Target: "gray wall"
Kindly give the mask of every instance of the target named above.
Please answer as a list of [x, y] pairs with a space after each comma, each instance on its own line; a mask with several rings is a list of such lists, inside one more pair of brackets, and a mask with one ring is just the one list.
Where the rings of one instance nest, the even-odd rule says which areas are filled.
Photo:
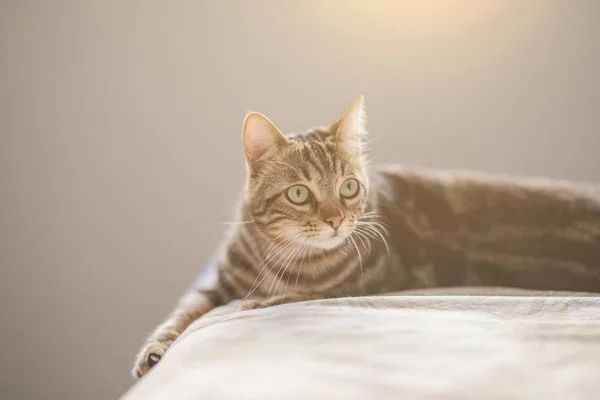
[[495, 172], [600, 181], [600, 112], [600, 1], [387, 1], [178, 1], [3, 1], [0, 5], [0, 207], [1, 398], [12, 399], [114, 399], [130, 385], [128, 370], [143, 336], [160, 321], [209, 256], [223, 232], [244, 179], [244, 162], [240, 139], [241, 120], [248, 107], [266, 113], [286, 132], [332, 121], [361, 91], [366, 95], [375, 160], [439, 167], [474, 168]]

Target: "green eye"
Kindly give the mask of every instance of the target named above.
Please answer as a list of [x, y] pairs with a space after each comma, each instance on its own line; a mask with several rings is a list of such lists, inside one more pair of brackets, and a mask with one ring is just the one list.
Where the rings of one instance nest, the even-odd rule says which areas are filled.
[[359, 188], [359, 184], [357, 180], [353, 178], [352, 178], [345, 180], [340, 189], [340, 195], [343, 197], [347, 198], [351, 198], [357, 195], [358, 193]]
[[289, 201], [295, 204], [303, 204], [307, 202], [310, 196], [310, 191], [306, 186], [302, 185], [297, 185], [292, 187], [287, 190], [287, 197]]

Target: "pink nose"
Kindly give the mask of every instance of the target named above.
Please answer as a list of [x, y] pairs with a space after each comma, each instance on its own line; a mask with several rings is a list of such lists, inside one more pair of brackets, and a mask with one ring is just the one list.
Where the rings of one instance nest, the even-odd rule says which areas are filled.
[[335, 229], [339, 228], [344, 218], [344, 214], [339, 213], [339, 214], [327, 216], [323, 220]]
[[337, 206], [333, 204], [326, 203], [319, 209], [319, 215], [322, 220], [327, 223], [335, 229], [339, 228], [344, 218], [344, 214]]

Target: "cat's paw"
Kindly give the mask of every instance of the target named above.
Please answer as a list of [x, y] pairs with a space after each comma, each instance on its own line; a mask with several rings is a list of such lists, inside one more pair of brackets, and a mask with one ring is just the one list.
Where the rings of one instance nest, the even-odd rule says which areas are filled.
[[271, 307], [284, 304], [302, 301], [309, 300], [316, 298], [320, 298], [319, 296], [315, 297], [314, 295], [291, 293], [287, 294], [274, 296], [263, 300], [250, 299], [243, 302], [239, 308], [239, 311], [251, 310]]
[[239, 306], [239, 311], [244, 311], [270, 307], [272, 305], [267, 302], [255, 300], [246, 300]]
[[134, 378], [140, 378], [145, 374], [161, 360], [166, 351], [172, 343], [172, 341], [167, 341], [163, 342], [159, 341], [153, 341], [145, 344], [140, 351], [137, 356], [131, 373]]

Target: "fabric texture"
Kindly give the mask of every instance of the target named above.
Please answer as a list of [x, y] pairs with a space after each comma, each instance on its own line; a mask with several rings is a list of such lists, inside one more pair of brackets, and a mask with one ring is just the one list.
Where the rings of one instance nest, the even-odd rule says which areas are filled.
[[237, 312], [238, 302], [214, 310], [192, 324], [176, 342], [160, 363], [122, 397], [126, 400], [170, 399], [527, 399], [598, 399], [600, 395], [600, 297], [583, 293], [535, 292], [510, 289], [462, 288], [429, 290], [383, 296], [314, 301], [282, 305], [265, 309]]

